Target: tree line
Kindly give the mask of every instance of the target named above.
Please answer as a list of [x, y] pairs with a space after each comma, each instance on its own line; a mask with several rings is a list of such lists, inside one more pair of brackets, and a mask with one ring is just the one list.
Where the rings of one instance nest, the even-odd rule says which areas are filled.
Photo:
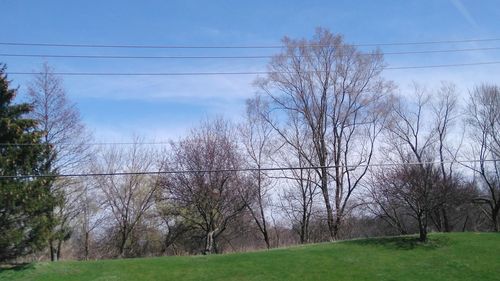
[[[497, 85], [482, 84], [470, 89], [467, 98], [460, 94], [454, 84], [444, 81], [439, 89], [428, 89], [418, 84], [404, 91], [383, 76], [385, 62], [381, 51], [364, 52], [325, 29], [318, 29], [311, 40], [283, 38], [284, 48], [268, 62], [268, 75], [255, 79], [256, 95], [247, 100], [244, 120], [236, 123], [221, 117], [205, 119], [185, 136], [162, 147], [149, 145], [141, 137], [135, 137], [130, 145], [93, 146], [91, 135], [82, 122], [77, 107], [69, 100], [62, 83], [47, 63], [27, 87], [26, 103], [13, 103], [17, 89], [12, 87], [3, 67], [0, 72], [0, 208], [0, 262], [46, 258], [56, 261], [62, 258], [89, 259], [186, 254], [205, 254], [361, 237], [418, 233], [420, 242], [426, 242], [428, 231], [499, 231], [500, 191], [500, 89]], [[85, 173], [86, 177], [63, 177], [59, 175]]]

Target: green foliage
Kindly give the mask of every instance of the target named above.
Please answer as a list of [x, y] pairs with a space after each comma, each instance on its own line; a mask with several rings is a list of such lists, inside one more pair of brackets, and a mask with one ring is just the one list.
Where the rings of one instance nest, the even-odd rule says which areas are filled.
[[428, 243], [422, 243], [414, 236], [360, 240], [300, 246], [259, 252], [204, 256], [150, 258], [95, 261], [82, 262], [68, 261], [57, 263], [37, 263], [0, 271], [0, 280], [35, 280], [39, 281], [104, 280], [239, 280], [406, 280], [459, 280], [500, 280], [500, 235], [496, 233], [451, 233], [447, 234], [430, 234]]
[[[26, 254], [43, 246], [51, 226], [50, 214], [53, 210], [54, 200], [48, 187], [53, 179], [47, 178], [0, 178], [0, 262], [4, 262]], [[9, 89], [9, 84], [5, 72], [5, 66], [0, 65], [0, 143], [17, 145], [0, 145], [0, 176], [36, 175], [43, 174], [50, 170], [50, 162], [46, 161], [46, 155], [50, 154], [50, 147], [32, 144], [40, 144], [43, 133], [36, 130], [36, 121], [24, 117], [31, 109], [30, 104], [13, 104], [17, 89]]]

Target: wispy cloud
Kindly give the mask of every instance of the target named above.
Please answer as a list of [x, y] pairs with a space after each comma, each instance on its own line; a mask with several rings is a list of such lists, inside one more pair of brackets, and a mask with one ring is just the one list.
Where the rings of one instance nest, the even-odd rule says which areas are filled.
[[479, 28], [479, 26], [474, 18], [466, 7], [462, 2], [461, 0], [450, 0], [453, 5], [460, 13], [463, 16], [467, 22], [475, 28]]
[[201, 34], [202, 33], [206, 35], [216, 37], [221, 36], [223, 35], [223, 31], [221, 29], [210, 27], [200, 27]]
[[101, 97], [109, 99], [126, 100], [148, 100], [165, 99], [186, 100], [213, 99], [229, 100], [246, 98], [252, 95], [255, 90], [252, 86], [252, 82], [255, 77], [247, 76], [224, 76], [219, 76], [179, 77], [101, 77], [93, 78], [93, 84], [85, 87], [82, 84], [86, 81], [75, 80], [75, 84], [83, 87], [74, 87], [79, 90], [73, 91], [73, 95], [80, 97]]
[[444, 81], [455, 83], [460, 94], [464, 95], [475, 86], [485, 82], [497, 84], [500, 83], [500, 80], [496, 74], [499, 69], [497, 65], [491, 65], [491, 66], [459, 67], [455, 68], [437, 69], [420, 69], [401, 71], [385, 71], [385, 77], [396, 82], [402, 93], [412, 93], [412, 83], [416, 82], [426, 86], [430, 89], [434, 89], [439, 87], [441, 82]]

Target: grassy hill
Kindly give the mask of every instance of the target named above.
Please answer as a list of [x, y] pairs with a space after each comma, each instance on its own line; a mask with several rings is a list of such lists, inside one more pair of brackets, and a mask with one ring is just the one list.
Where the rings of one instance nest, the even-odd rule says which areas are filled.
[[122, 281], [131, 280], [306, 280], [472, 280], [500, 280], [500, 234], [490, 233], [455, 233], [451, 234], [431, 234], [429, 243], [422, 245], [412, 237], [402, 237], [358, 240], [310, 245], [247, 253], [206, 256], [171, 257], [94, 261], [84, 262], [71, 261], [54, 263], [37, 263], [13, 269], [0, 269], [0, 280], [48, 280], [52, 281], [65, 280], [118, 280]]

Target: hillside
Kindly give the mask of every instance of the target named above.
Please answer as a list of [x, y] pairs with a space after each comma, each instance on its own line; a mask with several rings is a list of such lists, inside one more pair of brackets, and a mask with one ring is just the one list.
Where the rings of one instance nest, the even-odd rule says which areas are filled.
[[500, 280], [500, 234], [490, 233], [454, 233], [452, 234], [431, 234], [429, 243], [421, 245], [412, 237], [403, 237], [357, 240], [292, 247], [284, 249], [246, 253], [207, 256], [171, 257], [94, 261], [85, 262], [71, 261], [55, 263], [39, 263], [13, 269], [4, 269], [0, 271], [0, 280], [35, 280], [39, 281], [78, 280], [197, 280], [429, 280]]

